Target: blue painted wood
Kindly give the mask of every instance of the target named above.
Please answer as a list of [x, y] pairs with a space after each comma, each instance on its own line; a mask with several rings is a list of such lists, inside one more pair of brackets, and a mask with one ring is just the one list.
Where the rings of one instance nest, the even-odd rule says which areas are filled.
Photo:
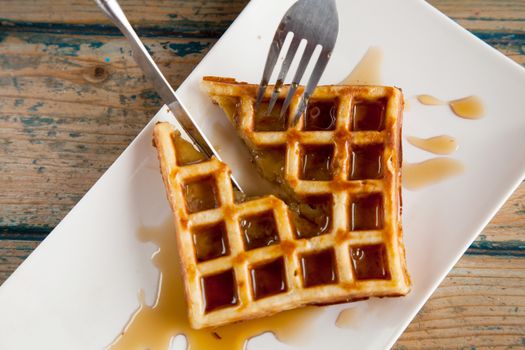
[[493, 256], [510, 257], [514, 257], [525, 258], [525, 242], [521, 241], [512, 240], [499, 242], [478, 240], [472, 244], [466, 252], [467, 255], [484, 255]]
[[[133, 25], [140, 37], [161, 37], [184, 38], [219, 38], [231, 24], [232, 20], [214, 21], [194, 21], [183, 19], [175, 19], [168, 24], [164, 25]], [[109, 24], [81, 24], [34, 22], [15, 21], [0, 17], [0, 33], [4, 31], [15, 32], [27, 32], [53, 34], [68, 34], [90, 36], [122, 36], [121, 32], [115, 27]]]

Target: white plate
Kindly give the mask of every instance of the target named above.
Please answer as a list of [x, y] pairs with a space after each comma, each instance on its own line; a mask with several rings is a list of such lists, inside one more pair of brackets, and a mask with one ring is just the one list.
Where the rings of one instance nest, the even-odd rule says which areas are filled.
[[[475, 94], [485, 102], [486, 117], [476, 122], [454, 118], [446, 107], [428, 108], [413, 102], [412, 107], [405, 115], [404, 134], [423, 136], [450, 134], [459, 140], [461, 148], [454, 156], [465, 164], [466, 172], [462, 175], [418, 192], [404, 191], [404, 222], [408, 265], [414, 284], [413, 291], [405, 298], [375, 300], [363, 303], [365, 309], [355, 327], [343, 330], [336, 328], [333, 322], [340, 307], [329, 308], [318, 322], [307, 349], [382, 349], [391, 346], [451, 268], [524, 177], [525, 169], [525, 125], [524, 110], [525, 70], [474, 37], [423, 1], [413, 0], [338, 0], [341, 22], [340, 39], [322, 83], [337, 83], [348, 73], [370, 46], [378, 46], [384, 51], [383, 84], [402, 87], [408, 97], [425, 92], [449, 99]], [[157, 118], [170, 118], [164, 108], [48, 237], [5, 283], [0, 290], [0, 349], [101, 349], [115, 338], [137, 306], [137, 290], [144, 288], [148, 304], [154, 301], [158, 275], [149, 258], [156, 248], [135, 238], [140, 227], [157, 225], [170, 215], [151, 142], [152, 125]], [[236, 169], [243, 169], [238, 164], [240, 144], [222, 114], [199, 89], [199, 81], [203, 75], [233, 76], [245, 81], [258, 82], [274, 29], [292, 0], [253, 0], [217, 44], [178, 90], [179, 97], [197, 119], [214, 143], [221, 145], [224, 158]], [[287, 348], [268, 335], [253, 341], [251, 348]], [[432, 157], [405, 144], [405, 159], [412, 162]]]

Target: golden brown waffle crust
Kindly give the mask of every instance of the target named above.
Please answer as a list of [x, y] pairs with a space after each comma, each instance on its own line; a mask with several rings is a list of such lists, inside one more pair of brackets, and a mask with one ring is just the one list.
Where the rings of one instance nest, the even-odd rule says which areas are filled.
[[[325, 85], [316, 87], [310, 99], [318, 99], [329, 98], [336, 95], [342, 95], [347, 94], [355, 96], [361, 95], [363, 96], [367, 95], [370, 99], [378, 96], [385, 97], [394, 97], [397, 95], [402, 95], [402, 90], [396, 87], [364, 85]], [[222, 96], [229, 96], [236, 97], [243, 96], [255, 99], [258, 89], [258, 85], [245, 82], [240, 82], [233, 78], [212, 76], [205, 76], [202, 80], [202, 85], [205, 91], [212, 96], [219, 91]], [[284, 84], [279, 94], [279, 98], [283, 98], [287, 96], [290, 86]], [[269, 86], [265, 93], [265, 98], [269, 99], [273, 90], [273, 86]], [[296, 95], [299, 96], [304, 91], [304, 87], [300, 86], [297, 91]], [[400, 100], [400, 108], [403, 108], [404, 101]]]
[[[286, 179], [299, 197], [313, 194], [332, 193], [338, 206], [348, 202], [353, 193], [382, 192], [385, 198], [385, 227], [380, 231], [348, 232], [348, 219], [341, 216], [333, 217], [336, 224], [330, 233], [309, 239], [296, 239], [287, 206], [281, 199], [269, 196], [240, 204], [234, 203], [229, 168], [215, 158], [198, 164], [179, 166], [173, 139], [175, 130], [169, 123], [158, 123], [154, 129], [154, 143], [157, 147], [162, 176], [173, 212], [177, 231], [177, 243], [183, 274], [190, 324], [195, 328], [215, 327], [229, 323], [267, 316], [281, 311], [311, 304], [330, 304], [372, 297], [402, 296], [409, 292], [411, 284], [406, 267], [404, 246], [402, 240], [401, 209], [401, 131], [403, 96], [399, 89], [391, 87], [361, 86], [321, 86], [314, 93], [311, 99], [339, 98], [350, 106], [353, 97], [374, 99], [383, 98], [388, 99], [386, 126], [382, 132], [351, 133], [342, 123], [335, 131], [312, 134], [300, 130], [301, 123], [283, 133], [257, 132], [244, 120], [235, 120], [234, 115], [229, 116], [250, 148], [284, 144], [289, 147], [288, 154], [299, 144], [335, 142], [337, 148], [342, 139], [348, 144], [378, 142], [385, 144], [384, 178], [380, 180], [346, 181], [343, 174], [329, 183], [314, 181], [302, 181], [295, 176], [297, 169], [293, 165], [287, 164]], [[386, 244], [391, 279], [387, 280], [356, 280], [353, 275], [348, 250], [351, 245]], [[201, 288], [201, 277], [230, 269], [234, 269], [239, 303], [235, 306], [206, 313]], [[264, 212], [269, 210], [273, 211], [278, 227], [280, 243], [249, 251], [244, 248], [239, 226], [240, 217]], [[334, 247], [339, 283], [306, 288], [303, 285], [299, 255]], [[252, 295], [249, 272], [250, 267], [283, 256], [285, 263], [287, 292], [257, 300]], [[245, 83], [238, 83], [232, 78], [204, 77], [203, 86], [215, 102], [221, 105], [233, 99], [238, 100], [235, 113], [252, 113], [257, 86]], [[197, 262], [192, 239], [192, 228], [215, 223], [225, 221], [231, 254], [211, 261]], [[193, 214], [188, 213], [182, 189], [186, 182], [212, 175], [217, 184], [221, 204], [219, 208]], [[336, 149], [336, 154], [344, 162], [345, 155]], [[286, 95], [288, 87], [284, 87], [281, 92], [282, 97]], [[294, 100], [292, 109], [297, 105]]]

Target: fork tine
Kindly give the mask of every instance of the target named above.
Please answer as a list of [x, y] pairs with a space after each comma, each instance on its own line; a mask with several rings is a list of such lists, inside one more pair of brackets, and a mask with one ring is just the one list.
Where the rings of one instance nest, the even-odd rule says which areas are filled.
[[[282, 31], [278, 30], [275, 34], [274, 38], [270, 47], [265, 66], [262, 79], [259, 88], [257, 96], [256, 105], [255, 109], [257, 110], [262, 100], [270, 79], [275, 66], [284, 41]], [[284, 34], [284, 39], [286, 36]]]
[[294, 77], [287, 96], [284, 102], [280, 113], [281, 117], [285, 114], [289, 106], [294, 95], [297, 90], [310, 60], [314, 52], [316, 46], [308, 42], [300, 62], [298, 68]]
[[309, 99], [317, 85], [329, 61], [332, 52], [324, 49], [321, 53], [308, 82], [305, 90], [302, 96], [299, 104], [296, 110], [295, 115], [293, 119], [292, 125], [295, 125], [305, 110], [308, 103]]
[[267, 114], [270, 115], [274, 107], [279, 95], [280, 91], [288, 73], [291, 64], [297, 52], [299, 46], [302, 40], [296, 35], [293, 33], [291, 34], [294, 35], [283, 63], [276, 83], [274, 88], [268, 108]]

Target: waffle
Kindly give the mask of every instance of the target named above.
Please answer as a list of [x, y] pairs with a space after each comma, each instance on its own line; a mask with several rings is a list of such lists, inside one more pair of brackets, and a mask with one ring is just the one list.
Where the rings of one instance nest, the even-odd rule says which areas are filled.
[[202, 85], [214, 102], [221, 106], [249, 148], [263, 176], [275, 182], [292, 194], [299, 203], [290, 203], [295, 243], [301, 247], [296, 250], [299, 255], [326, 250], [332, 251], [334, 279], [315, 287], [304, 289], [307, 279], [296, 292], [304, 302], [330, 303], [373, 296], [400, 296], [409, 293], [411, 283], [406, 267], [401, 220], [401, 167], [402, 161], [401, 138], [402, 115], [404, 100], [401, 90], [393, 87], [371, 86], [319, 86], [310, 98], [307, 110], [295, 126], [291, 121], [303, 90], [298, 90], [285, 117], [280, 119], [280, 109], [290, 87], [284, 86], [271, 116], [265, 113], [273, 86], [268, 88], [262, 104], [256, 111], [254, 105], [258, 86], [237, 82], [231, 78], [205, 77]]
[[[253, 103], [257, 87], [220, 78], [205, 78], [204, 85], [214, 100], [226, 110], [248, 145], [267, 177], [293, 193], [296, 200], [289, 205], [272, 195], [243, 202], [236, 202], [228, 167], [216, 159], [205, 159], [179, 137], [170, 124], [158, 123], [154, 130], [154, 142], [158, 151], [162, 175], [175, 218], [179, 256], [182, 264], [190, 324], [196, 329], [217, 326], [269, 315], [289, 309], [311, 304], [329, 304], [367, 298], [405, 295], [410, 290], [410, 281], [406, 270], [400, 216], [400, 121], [403, 95], [395, 88], [320, 87], [313, 96], [312, 103], [339, 100], [333, 130], [303, 131], [304, 119], [295, 127], [285, 125], [280, 132], [268, 131], [276, 126], [272, 120], [262, 126], [266, 131], [258, 131], [254, 121]], [[343, 118], [356, 98], [365, 101], [387, 101], [383, 131], [348, 131], [350, 118]], [[367, 153], [367, 147], [382, 147], [378, 174], [371, 176], [371, 166], [360, 167], [359, 152]], [[370, 121], [360, 121], [353, 124], [358, 127], [370, 127]], [[310, 122], [308, 129], [324, 125]], [[329, 164], [327, 170], [314, 164]], [[316, 147], [327, 148], [322, 152], [314, 152]], [[281, 151], [284, 161], [276, 162]], [[333, 179], [328, 179], [326, 172], [333, 173]], [[352, 157], [356, 166], [350, 167]], [[286, 86], [280, 94], [286, 95]]]

